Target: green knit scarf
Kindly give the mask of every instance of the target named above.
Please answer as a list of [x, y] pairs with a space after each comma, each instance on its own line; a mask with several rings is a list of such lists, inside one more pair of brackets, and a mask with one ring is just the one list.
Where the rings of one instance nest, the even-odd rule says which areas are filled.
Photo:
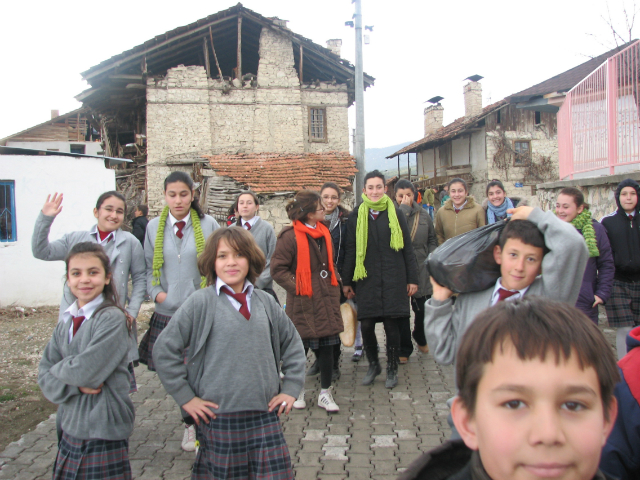
[[[165, 206], [160, 216], [154, 247], [154, 252], [152, 266], [152, 273], [153, 277], [152, 286], [160, 285], [161, 271], [164, 261], [163, 251], [164, 235], [166, 223], [169, 212], [169, 207]], [[190, 209], [190, 215], [195, 238], [197, 257], [204, 251], [205, 241], [200, 221], [197, 213], [194, 209]], [[201, 277], [200, 287], [204, 288], [207, 286], [205, 277]]]
[[590, 211], [585, 208], [571, 223], [576, 229], [581, 231], [587, 246], [589, 253], [589, 257], [595, 257], [599, 256], [599, 251], [595, 235], [595, 231], [592, 224], [592, 217]]
[[362, 197], [363, 201], [358, 208], [358, 213], [356, 231], [356, 263], [354, 272], [353, 281], [357, 281], [368, 277], [364, 264], [367, 248], [369, 214], [369, 210], [381, 211], [388, 210], [389, 225], [391, 232], [390, 246], [393, 250], [398, 251], [404, 248], [404, 243], [403, 236], [396, 213], [395, 207], [392, 201], [386, 194], [376, 202], [372, 202], [363, 192]]

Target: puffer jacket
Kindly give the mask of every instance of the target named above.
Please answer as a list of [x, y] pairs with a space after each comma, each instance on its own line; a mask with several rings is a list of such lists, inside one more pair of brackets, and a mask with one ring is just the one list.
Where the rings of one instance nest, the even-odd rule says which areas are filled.
[[[323, 239], [320, 248], [316, 240], [308, 236], [313, 296], [296, 295], [297, 245], [293, 226], [285, 226], [279, 235], [271, 261], [271, 275], [274, 281], [286, 290], [287, 295], [286, 306], [286, 313], [294, 324], [302, 340], [317, 339], [337, 334], [343, 331], [343, 324], [340, 309], [340, 286], [332, 286], [330, 273], [323, 279], [321, 275], [323, 271], [329, 272], [329, 261], [327, 248]], [[336, 277], [340, 283], [340, 273], [336, 271]]]
[[418, 226], [414, 237], [412, 243], [419, 271], [419, 277], [418, 290], [414, 297], [424, 297], [433, 293], [428, 270], [425, 261], [429, 254], [436, 249], [438, 245], [433, 223], [427, 211], [418, 204], [414, 202], [412, 206], [404, 205], [399, 205], [399, 210], [404, 213], [410, 233], [413, 229], [414, 223], [418, 220]]
[[453, 199], [447, 200], [443, 207], [439, 209], [436, 215], [435, 229], [439, 245], [451, 238], [473, 230], [486, 224], [485, 212], [481, 206], [475, 202], [474, 197], [467, 197], [467, 201], [460, 212], [456, 214], [453, 205]]

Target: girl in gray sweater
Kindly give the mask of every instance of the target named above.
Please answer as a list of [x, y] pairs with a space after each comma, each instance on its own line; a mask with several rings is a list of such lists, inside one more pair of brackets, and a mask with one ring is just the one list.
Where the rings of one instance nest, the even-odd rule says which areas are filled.
[[[196, 431], [199, 448], [192, 470], [192, 479], [237, 479], [276, 478], [284, 480], [294, 478], [289, 453], [278, 417], [284, 412], [288, 414], [303, 386], [305, 358], [302, 342], [293, 324], [271, 296], [253, 286], [264, 268], [265, 257], [251, 235], [241, 227], [233, 226], [215, 232], [207, 242], [205, 250], [198, 260], [198, 265], [209, 286], [192, 294], [177, 311], [171, 321], [157, 339], [153, 355], [158, 374], [166, 390], [181, 407], [186, 421], [197, 424]], [[242, 369], [238, 367], [237, 351], [243, 351]], [[281, 361], [284, 377], [281, 384], [278, 369]], [[184, 357], [188, 345], [186, 361]]]
[[94, 479], [131, 479], [131, 473], [128, 454], [128, 439], [132, 431], [135, 417], [133, 404], [128, 394], [130, 378], [128, 370], [127, 340], [131, 325], [118, 303], [117, 292], [113, 284], [109, 258], [102, 247], [92, 242], [81, 242], [73, 247], [66, 260], [68, 286], [76, 299], [63, 314], [63, 320], [58, 323], [44, 352], [39, 367], [38, 383], [46, 398], [59, 405], [57, 422], [61, 430], [53, 476], [54, 480], [71, 478]]

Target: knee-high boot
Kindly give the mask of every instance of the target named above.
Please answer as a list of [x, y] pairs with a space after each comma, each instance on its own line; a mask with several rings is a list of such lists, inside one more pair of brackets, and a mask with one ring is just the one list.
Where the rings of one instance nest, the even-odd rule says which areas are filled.
[[367, 358], [369, 362], [369, 367], [367, 372], [362, 382], [363, 385], [368, 385], [372, 384], [375, 379], [375, 377], [381, 373], [381, 367], [379, 361], [378, 354], [378, 350], [377, 346], [366, 346], [364, 348]]
[[394, 346], [387, 345], [387, 376], [385, 384], [385, 388], [392, 389], [397, 385], [398, 381], [398, 348]]

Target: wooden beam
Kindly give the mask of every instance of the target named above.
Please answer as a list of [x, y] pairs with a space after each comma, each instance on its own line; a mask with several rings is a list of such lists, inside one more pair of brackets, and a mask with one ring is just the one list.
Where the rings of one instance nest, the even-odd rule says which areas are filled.
[[80, 114], [78, 111], [76, 119], [77, 139], [78, 143], [79, 142], [81, 141], [80, 134]]
[[241, 49], [242, 27], [242, 16], [238, 15], [237, 39], [237, 61], [236, 74], [236, 78], [241, 79], [242, 77], [242, 56]]
[[142, 74], [138, 75], [120, 74], [116, 75], [112, 75], [108, 76], [109, 80], [120, 80], [128, 82], [133, 82], [137, 81], [142, 82], [143, 78]]
[[212, 49], [215, 61], [219, 76], [219, 80], [223, 78], [221, 70], [219, 64], [216, 52], [214, 46], [212, 33], [211, 26], [209, 26], [209, 35]]
[[205, 65], [206, 73], [208, 78], [211, 78], [211, 73], [210, 66], [208, 49], [206, 36], [204, 37], [203, 38], [203, 49]]
[[299, 77], [300, 83], [302, 86], [303, 82], [303, 60], [304, 56], [303, 55], [304, 50], [302, 45], [300, 45], [299, 48]]

